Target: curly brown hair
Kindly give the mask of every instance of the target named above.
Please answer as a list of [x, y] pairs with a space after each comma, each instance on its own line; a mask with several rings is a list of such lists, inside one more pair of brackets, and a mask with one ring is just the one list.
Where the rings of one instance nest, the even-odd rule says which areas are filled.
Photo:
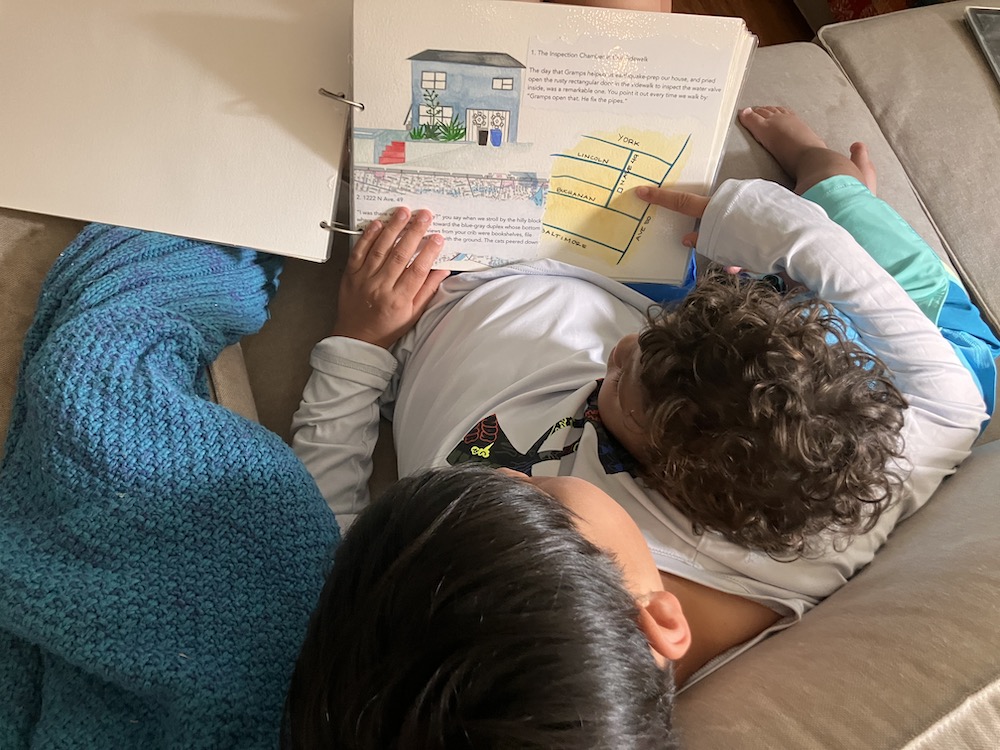
[[650, 455], [643, 457], [647, 482], [688, 515], [697, 531], [714, 530], [735, 543], [777, 556], [809, 554], [818, 535], [825, 532], [840, 541], [870, 529], [893, 499], [901, 477], [894, 460], [901, 457], [904, 398], [893, 383], [887, 366], [877, 357], [848, 339], [844, 322], [826, 301], [781, 294], [767, 283], [713, 270], [675, 307], [649, 312], [649, 325], [639, 338], [641, 368], [639, 379], [647, 408]]

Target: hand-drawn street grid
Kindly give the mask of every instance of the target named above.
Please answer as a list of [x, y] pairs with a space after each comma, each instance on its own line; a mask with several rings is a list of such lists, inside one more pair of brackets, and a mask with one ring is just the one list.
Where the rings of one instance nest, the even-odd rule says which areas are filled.
[[641, 233], [640, 228], [650, 210], [650, 205], [634, 196], [631, 189], [643, 185], [661, 187], [681, 157], [690, 140], [689, 135], [672, 158], [668, 159], [641, 150], [634, 145], [617, 143], [593, 136], [584, 136], [577, 146], [565, 153], [553, 154], [554, 162], [543, 221], [543, 234], [563, 241], [580, 251], [606, 256], [614, 263], [620, 263], [630, 247]]

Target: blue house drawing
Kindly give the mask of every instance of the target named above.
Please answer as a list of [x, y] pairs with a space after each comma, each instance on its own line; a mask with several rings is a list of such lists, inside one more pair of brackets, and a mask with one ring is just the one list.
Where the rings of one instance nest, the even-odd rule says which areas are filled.
[[[483, 145], [516, 142], [523, 70], [525, 66], [506, 53], [492, 52], [473, 52], [428, 49], [411, 57], [411, 109], [407, 122], [408, 127], [456, 122], [465, 126], [465, 140]], [[437, 106], [431, 106], [428, 101], [435, 101]]]

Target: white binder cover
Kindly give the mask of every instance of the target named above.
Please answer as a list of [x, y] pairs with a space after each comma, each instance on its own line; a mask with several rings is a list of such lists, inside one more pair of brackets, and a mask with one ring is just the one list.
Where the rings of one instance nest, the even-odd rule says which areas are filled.
[[350, 91], [351, 0], [30, 0], [0, 0], [0, 206], [158, 231], [314, 260], [328, 257], [331, 233], [319, 226], [333, 217], [350, 107], [320, 95], [317, 90]]

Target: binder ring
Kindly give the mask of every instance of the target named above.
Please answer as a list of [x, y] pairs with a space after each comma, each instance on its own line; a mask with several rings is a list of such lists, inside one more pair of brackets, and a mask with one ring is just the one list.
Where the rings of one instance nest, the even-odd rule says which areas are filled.
[[358, 109], [360, 111], [364, 111], [365, 107], [363, 103], [347, 99], [345, 94], [331, 92], [323, 88], [319, 88], [319, 93], [324, 96], [347, 104]]
[[362, 235], [363, 230], [350, 229], [350, 228], [336, 221], [332, 224], [325, 221], [320, 221], [320, 227], [326, 231], [340, 233], [350, 235]]

